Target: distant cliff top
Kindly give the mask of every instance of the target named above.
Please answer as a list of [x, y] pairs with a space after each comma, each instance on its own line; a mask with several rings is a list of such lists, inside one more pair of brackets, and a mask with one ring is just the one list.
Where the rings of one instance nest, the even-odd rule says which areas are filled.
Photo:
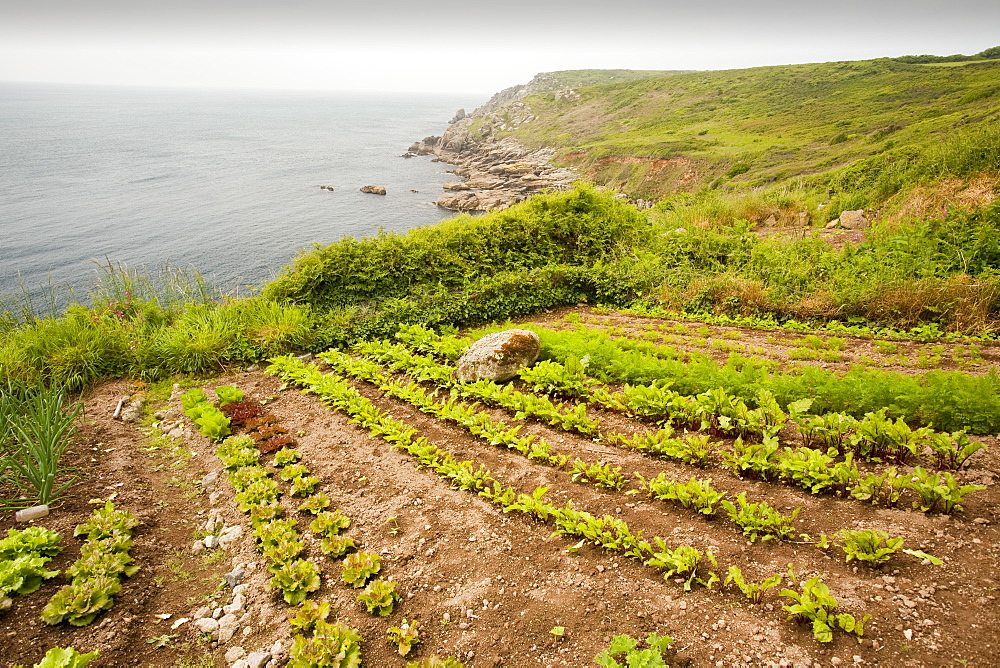
[[578, 70], [537, 74], [530, 82], [497, 93], [464, 123], [470, 136], [515, 140], [530, 151], [552, 149], [554, 166], [572, 167], [581, 177], [640, 198], [656, 200], [679, 192], [812, 185], [824, 191], [870, 191], [869, 202], [881, 201], [906, 184], [1000, 169], [1000, 60], [986, 59], [985, 52], [961, 61], [910, 62], [924, 57], [881, 58], [876, 60], [806, 64], [719, 71], [685, 71]]

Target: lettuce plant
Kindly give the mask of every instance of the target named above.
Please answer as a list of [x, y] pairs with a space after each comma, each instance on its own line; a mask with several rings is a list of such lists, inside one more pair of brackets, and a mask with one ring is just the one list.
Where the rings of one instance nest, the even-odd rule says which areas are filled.
[[314, 668], [318, 666], [333, 668], [361, 668], [361, 644], [364, 638], [355, 630], [337, 623], [332, 624], [319, 619], [314, 625], [312, 638], [307, 638], [302, 635], [296, 635], [289, 653], [290, 659], [286, 666], [290, 668]]
[[364, 603], [369, 613], [384, 617], [392, 613], [395, 603], [402, 598], [395, 590], [396, 585], [395, 581], [378, 578], [367, 585], [357, 597], [360, 602]]
[[292, 562], [284, 563], [274, 574], [270, 584], [280, 589], [286, 602], [290, 605], [296, 605], [304, 601], [308, 594], [319, 589], [321, 582], [319, 567], [313, 562], [303, 559], [299, 559]]
[[360, 552], [356, 552], [347, 556], [343, 564], [342, 571], [342, 580], [346, 583], [356, 588], [360, 588], [364, 586], [370, 578], [374, 577], [379, 572], [381, 567], [380, 558], [379, 554]]
[[387, 639], [390, 644], [396, 644], [400, 657], [404, 657], [411, 651], [413, 646], [421, 642], [418, 626], [416, 620], [410, 621], [404, 618], [399, 626], [389, 627], [387, 634]]

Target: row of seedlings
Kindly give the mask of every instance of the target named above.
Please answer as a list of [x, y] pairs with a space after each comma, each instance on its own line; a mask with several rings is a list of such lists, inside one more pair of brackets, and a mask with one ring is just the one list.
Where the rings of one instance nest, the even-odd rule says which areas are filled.
[[[321, 359], [337, 371], [373, 383], [383, 392], [407, 402], [424, 412], [454, 423], [492, 444], [516, 451], [530, 459], [558, 468], [570, 465], [567, 473], [574, 482], [587, 483], [608, 490], [621, 491], [630, 479], [621, 469], [602, 462], [586, 462], [578, 458], [570, 464], [567, 456], [554, 452], [549, 443], [533, 436], [518, 436], [519, 426], [511, 427], [476, 410], [475, 405], [464, 405], [453, 397], [442, 402], [415, 383], [407, 384], [392, 381], [377, 364], [366, 360], [358, 360], [336, 350], [319, 355]], [[793, 535], [792, 523], [800, 510], [796, 509], [791, 516], [781, 515], [765, 502], [748, 503], [744, 494], [737, 498], [738, 508], [724, 499], [725, 494], [714, 490], [710, 481], [693, 478], [686, 484], [676, 483], [662, 474], [648, 482], [636, 473], [649, 497], [678, 502], [683, 507], [692, 509], [708, 517], [713, 517], [720, 502], [731, 518], [752, 541], [760, 537], [786, 540]]]
[[[324, 403], [351, 416], [353, 420], [371, 433], [408, 452], [421, 466], [432, 470], [458, 487], [476, 493], [497, 505], [505, 512], [519, 512], [540, 521], [554, 524], [555, 534], [578, 538], [609, 551], [617, 552], [651, 566], [661, 569], [665, 580], [679, 579], [688, 590], [695, 583], [711, 588], [720, 578], [707, 566], [718, 566], [711, 551], [703, 552], [687, 544], [672, 548], [659, 536], [650, 541], [632, 532], [624, 520], [610, 516], [598, 517], [573, 507], [572, 502], [561, 508], [545, 501], [545, 487], [538, 488], [531, 494], [524, 494], [511, 487], [502, 485], [481, 464], [477, 469], [471, 461], [457, 461], [451, 452], [430, 443], [423, 437], [415, 437], [416, 431], [379, 410], [345, 380], [321, 372], [315, 364], [307, 364], [293, 357], [277, 357], [266, 371], [303, 387], [304, 391], [318, 395]], [[790, 614], [790, 618], [810, 624], [815, 637], [823, 643], [831, 639], [836, 627], [861, 638], [868, 615], [859, 619], [847, 613], [836, 613], [837, 601], [817, 576], [804, 583], [801, 591], [785, 590], [780, 593], [794, 601], [784, 607]]]
[[88, 520], [75, 528], [74, 536], [85, 536], [80, 556], [65, 572], [73, 580], [53, 595], [41, 614], [43, 620], [52, 626], [65, 621], [74, 626], [84, 626], [90, 624], [99, 614], [113, 606], [114, 596], [120, 591], [122, 579], [133, 575], [140, 569], [129, 554], [133, 544], [132, 535], [134, 530], [141, 522], [127, 510], [117, 510], [109, 499], [104, 506], [96, 509]]
[[[517, 435], [519, 427], [511, 428], [468, 406], [460, 404], [453, 398], [443, 402], [438, 401], [416, 384], [406, 385], [391, 381], [376, 363], [362, 359], [355, 359], [336, 350], [319, 355], [321, 359], [340, 372], [376, 384], [381, 391], [408, 402], [422, 411], [459, 424], [475, 435], [518, 452], [527, 457], [557, 467], [565, 466], [568, 457], [553, 452], [548, 443]], [[648, 497], [670, 502], [712, 518], [721, 506], [750, 541], [773, 539], [790, 540], [796, 535], [792, 524], [801, 509], [796, 509], [789, 515], [782, 515], [765, 502], [748, 502], [745, 494], [738, 494], [734, 503], [726, 499], [726, 494], [713, 489], [710, 479], [691, 478], [686, 483], [673, 480], [662, 473], [648, 481], [637, 473], [641, 489]], [[904, 539], [873, 530], [858, 531], [841, 530], [834, 535], [840, 539], [848, 560], [858, 559], [865, 563], [884, 564], [890, 555], [901, 549]], [[598, 487], [621, 491], [628, 479], [619, 466], [614, 468], [600, 462], [588, 463], [576, 458], [568, 474], [575, 482], [590, 482]], [[938, 559], [920, 550], [902, 550], [907, 554], [941, 564]], [[829, 540], [824, 534], [816, 544], [823, 549], [829, 548]]]
[[[724, 451], [725, 465], [741, 477], [751, 471], [756, 476], [803, 488], [813, 494], [828, 493], [888, 507], [898, 506], [903, 493], [909, 489], [915, 498], [914, 506], [925, 512], [951, 513], [961, 509], [960, 502], [968, 494], [985, 488], [979, 484], [962, 485], [950, 471], [933, 473], [917, 465], [910, 476], [901, 474], [892, 466], [879, 473], [861, 472], [853, 459], [904, 462], [920, 454], [934, 458], [939, 467], [959, 469], [968, 465], [970, 457], [985, 446], [970, 440], [965, 432], [944, 433], [925, 428], [913, 430], [900, 419], [888, 420], [884, 411], [868, 414], [861, 422], [843, 414], [806, 415], [811, 401], [807, 399], [791, 404], [791, 417], [808, 445], [796, 448], [782, 447], [775, 434], [785, 425], [786, 416], [769, 393], [764, 392], [756, 409], [718, 389], [691, 398], [658, 386], [626, 386], [621, 396], [595, 391], [590, 397], [603, 407], [668, 426], [631, 436], [605, 431], [600, 436], [607, 442], [632, 448], [644, 453], [696, 465], [705, 465], [708, 460], [708, 436], [687, 435], [676, 439], [671, 424], [707, 430], [736, 438], [732, 452]], [[543, 397], [532, 397], [510, 387], [487, 382], [456, 384], [449, 374], [452, 367], [400, 351], [397, 346], [383, 342], [358, 346], [361, 351], [377, 359], [390, 362], [391, 367], [451, 388], [453, 392], [473, 397], [515, 412], [517, 416], [537, 418], [562, 429], [561, 422], [585, 408], [584, 403], [569, 411]], [[568, 380], [560, 380], [558, 363], [543, 362], [534, 366], [544, 369], [544, 381], [530, 369], [521, 373], [542, 387], [566, 387], [580, 380], [571, 372], [564, 372]], [[826, 444], [826, 451], [807, 447], [811, 443]], [[596, 428], [579, 431], [587, 435]]]
[[[233, 427], [246, 429], [246, 435], [226, 439], [217, 452], [229, 472], [230, 481], [237, 490], [237, 501], [241, 510], [249, 512], [259, 550], [268, 558], [273, 586], [280, 589], [288, 605], [300, 605], [289, 622], [296, 629], [290, 654], [290, 666], [300, 667], [322, 665], [353, 666], [360, 664], [363, 639], [356, 630], [339, 622], [329, 622], [330, 606], [329, 601], [313, 602], [305, 597], [320, 586], [321, 571], [312, 561], [300, 558], [305, 549], [292, 518], [282, 519], [283, 509], [279, 501], [280, 491], [270, 478], [270, 471], [260, 465], [260, 455], [274, 453], [272, 463], [278, 471], [278, 479], [289, 483], [291, 496], [305, 497], [296, 510], [314, 515], [309, 528], [319, 539], [319, 550], [334, 560], [343, 558], [341, 580], [349, 585], [365, 589], [356, 596], [372, 615], [388, 616], [399, 598], [394, 581], [376, 577], [381, 568], [380, 555], [356, 551], [354, 540], [342, 534], [352, 523], [342, 510], [329, 511], [331, 501], [325, 493], [316, 489], [321, 482], [305, 465], [293, 439], [272, 413], [266, 412], [260, 402], [245, 399], [235, 387], [216, 388], [221, 410], [230, 420]], [[388, 629], [388, 640], [397, 646], [401, 656], [405, 656], [420, 639], [416, 623], [403, 621], [402, 625]]]
[[6, 537], [0, 540], [0, 613], [14, 606], [12, 596], [16, 595], [23, 596], [33, 593], [39, 589], [44, 580], [50, 579], [58, 575], [59, 571], [46, 569], [46, 564], [62, 551], [61, 535], [54, 531], [41, 527], [30, 527], [24, 530], [10, 529]]

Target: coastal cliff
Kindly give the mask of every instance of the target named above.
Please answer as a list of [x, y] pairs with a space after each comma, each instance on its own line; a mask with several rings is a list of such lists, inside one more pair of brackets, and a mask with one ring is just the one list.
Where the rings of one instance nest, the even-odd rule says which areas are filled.
[[538, 74], [529, 84], [510, 87], [492, 96], [489, 101], [469, 114], [460, 109], [442, 136], [429, 136], [409, 147], [409, 154], [434, 155], [440, 160], [458, 166], [452, 173], [461, 178], [444, 184], [445, 193], [438, 198], [437, 204], [445, 208], [462, 211], [482, 211], [502, 209], [544, 190], [564, 190], [578, 177], [572, 170], [550, 166], [547, 161], [556, 153], [552, 148], [528, 149], [509, 136], [497, 136], [501, 132], [508, 132], [535, 118], [521, 99], [528, 95], [551, 86], [549, 73]]

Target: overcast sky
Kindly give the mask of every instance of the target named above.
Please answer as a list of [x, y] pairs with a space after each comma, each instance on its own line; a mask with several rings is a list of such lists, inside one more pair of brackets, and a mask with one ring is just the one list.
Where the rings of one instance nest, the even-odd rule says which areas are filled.
[[394, 0], [345, 3], [335, 0], [5, 0], [0, 7], [0, 80], [171, 86], [488, 93], [525, 81], [539, 71], [591, 68], [668, 69], [716, 69], [926, 53], [975, 53], [1000, 43], [1000, 0], [847, 0], [833, 1], [735, 0], [520, 0], [425, 2]]

